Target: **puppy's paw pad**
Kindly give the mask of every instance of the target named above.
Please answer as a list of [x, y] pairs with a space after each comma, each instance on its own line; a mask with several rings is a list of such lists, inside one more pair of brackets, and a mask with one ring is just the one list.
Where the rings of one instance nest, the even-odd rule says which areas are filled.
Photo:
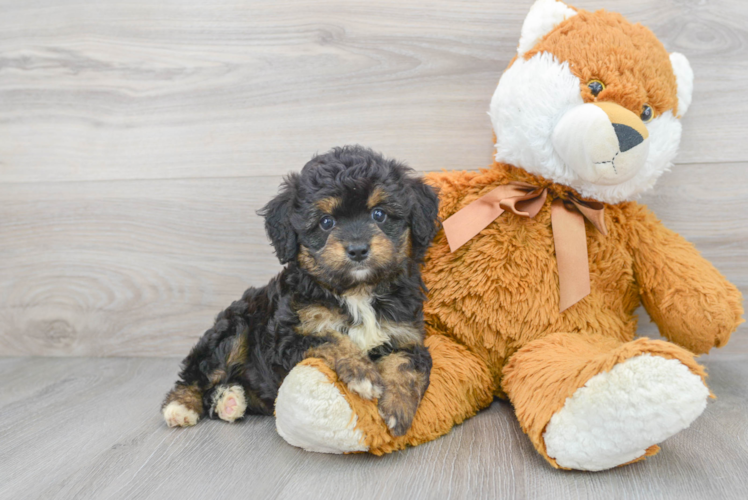
[[229, 387], [221, 387], [217, 389], [214, 398], [214, 408], [219, 418], [227, 422], [232, 422], [244, 416], [246, 409], [246, 400], [244, 391], [241, 386], [231, 386]]
[[349, 389], [364, 399], [371, 400], [379, 398], [382, 393], [382, 387], [368, 379], [364, 378], [360, 379], [355, 379], [347, 384]]
[[235, 414], [237, 405], [237, 399], [233, 396], [229, 396], [231, 397], [226, 398], [224, 402], [222, 415], [231, 416]]
[[176, 401], [172, 401], [167, 406], [163, 408], [162, 413], [165, 421], [169, 427], [186, 427], [195, 425], [199, 419], [199, 414]]

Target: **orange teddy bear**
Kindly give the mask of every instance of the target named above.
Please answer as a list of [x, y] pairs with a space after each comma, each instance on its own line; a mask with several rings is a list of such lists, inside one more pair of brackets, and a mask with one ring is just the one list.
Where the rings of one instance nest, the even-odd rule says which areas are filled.
[[[554, 0], [537, 0], [525, 20], [517, 54], [502, 77], [491, 102], [490, 113], [496, 137], [496, 161], [487, 171], [432, 173], [426, 178], [440, 190], [440, 216], [445, 222], [426, 259], [423, 276], [430, 293], [425, 308], [429, 350], [433, 359], [430, 384], [409, 433], [394, 438], [377, 412], [377, 405], [353, 395], [320, 360], [310, 359], [295, 367], [282, 384], [276, 405], [277, 430], [289, 443], [309, 450], [336, 453], [362, 451], [380, 454], [433, 440], [489, 404], [495, 396], [510, 399], [522, 427], [538, 451], [555, 467], [598, 471], [645, 458], [659, 451], [657, 444], [685, 428], [704, 411], [709, 394], [703, 369], [693, 357], [725, 344], [742, 319], [741, 294], [683, 238], [664, 227], [646, 207], [632, 201], [670, 167], [681, 137], [680, 121], [691, 101], [693, 74], [684, 55], [669, 53], [649, 30], [614, 13], [581, 11]], [[669, 342], [635, 337], [637, 320], [633, 313], [641, 302]]]

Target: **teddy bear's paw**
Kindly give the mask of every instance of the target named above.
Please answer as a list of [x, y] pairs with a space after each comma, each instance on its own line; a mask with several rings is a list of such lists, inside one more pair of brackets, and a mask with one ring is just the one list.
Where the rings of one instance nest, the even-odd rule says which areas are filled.
[[583, 470], [603, 470], [627, 463], [644, 456], [647, 449], [686, 428], [704, 411], [709, 392], [702, 379], [677, 360], [643, 354], [620, 363], [608, 372], [597, 374], [567, 399], [562, 409], [553, 415], [544, 433], [547, 454], [562, 467]]
[[277, 432], [290, 444], [311, 451], [326, 453], [344, 453], [368, 450], [360, 430], [356, 429], [357, 417], [340, 391], [326, 376], [315, 367], [301, 364], [294, 367], [284, 380], [279, 390], [275, 408]]
[[341, 380], [347, 385], [350, 390], [364, 399], [371, 400], [379, 398], [383, 391], [383, 384], [382, 379], [375, 365], [367, 358], [342, 358], [335, 363], [335, 370]]
[[217, 414], [220, 419], [230, 423], [244, 416], [247, 407], [244, 389], [237, 384], [232, 386], [219, 386], [215, 391], [212, 400], [213, 402], [211, 412]]
[[198, 413], [188, 408], [182, 404], [176, 401], [172, 401], [162, 409], [162, 413], [165, 421], [169, 427], [186, 427], [195, 425], [199, 419]]

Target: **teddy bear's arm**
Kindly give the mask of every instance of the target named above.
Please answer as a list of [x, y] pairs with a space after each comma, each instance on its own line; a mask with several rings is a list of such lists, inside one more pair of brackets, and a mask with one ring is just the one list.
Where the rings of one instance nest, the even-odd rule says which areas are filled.
[[712, 347], [720, 347], [727, 343], [731, 334], [742, 321], [743, 308], [741, 294], [712, 264], [701, 256], [694, 246], [678, 234], [668, 229], [646, 207], [639, 207], [639, 212], [630, 220], [633, 225], [630, 244], [634, 258], [634, 272], [644, 306], [663, 336], [697, 354], [707, 353]]

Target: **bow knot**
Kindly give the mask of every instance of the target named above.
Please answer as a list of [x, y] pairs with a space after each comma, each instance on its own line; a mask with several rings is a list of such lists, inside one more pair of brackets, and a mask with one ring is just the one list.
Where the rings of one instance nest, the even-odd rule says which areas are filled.
[[[604, 218], [604, 204], [593, 201], [589, 202], [581, 200], [571, 193], [564, 193], [553, 200], [551, 204], [551, 219], [559, 278], [561, 312], [582, 299], [590, 293], [590, 282], [584, 219], [588, 219], [601, 234], [607, 234]], [[538, 187], [528, 183], [515, 181], [498, 187], [466, 206], [444, 221], [443, 226], [452, 253], [479, 233], [505, 211], [510, 211], [519, 216], [534, 218], [544, 205], [548, 195], [548, 189]]]

